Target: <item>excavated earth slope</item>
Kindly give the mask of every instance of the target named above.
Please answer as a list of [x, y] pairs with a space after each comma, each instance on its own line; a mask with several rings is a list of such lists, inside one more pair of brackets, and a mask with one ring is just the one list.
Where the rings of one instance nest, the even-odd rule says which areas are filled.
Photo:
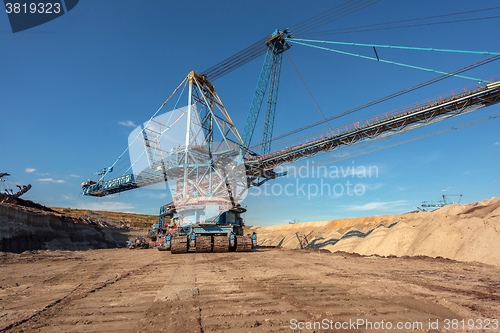
[[70, 217], [47, 208], [43, 209], [39, 207], [34, 208], [28, 205], [0, 203], [0, 251], [15, 252], [19, 253], [29, 250], [78, 250], [110, 248], [124, 246], [127, 238], [122, 229], [111, 227], [90, 219]]
[[479, 262], [500, 266], [500, 199], [494, 198], [477, 203], [461, 205], [449, 205], [433, 212], [423, 212], [399, 215], [362, 218], [293, 224], [264, 227], [254, 227], [259, 237], [259, 244], [266, 246], [273, 246], [291, 249], [310, 248], [320, 248], [329, 250], [333, 252], [340, 251], [365, 255], [398, 256], [418, 256], [441, 257], [462, 261]]

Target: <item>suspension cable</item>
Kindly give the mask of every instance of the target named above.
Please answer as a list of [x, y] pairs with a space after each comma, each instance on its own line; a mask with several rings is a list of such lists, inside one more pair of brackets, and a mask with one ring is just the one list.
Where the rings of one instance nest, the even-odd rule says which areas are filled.
[[353, 0], [349, 0], [339, 5], [329, 9], [325, 11], [307, 19], [291, 26], [290, 27], [291, 29], [299, 31], [300, 29], [304, 29], [311, 25], [314, 21], [325, 17], [332, 14], [335, 10], [341, 9]]
[[[183, 96], [185, 89], [188, 84], [188, 82], [187, 77], [183, 82], [184, 82], [184, 84], [181, 92], [173, 108], [173, 110], [177, 109], [181, 98]], [[128, 168], [124, 171], [123, 175], [127, 174], [139, 160], [146, 152], [146, 150], [143, 150], [139, 156], [135, 159]], [[154, 118], [154, 114], [148, 122], [144, 128], [138, 134], [131, 144], [127, 147], [129, 148], [140, 135], [140, 134], [144, 132], [148, 127], [149, 122]], [[174, 124], [169, 125], [171, 126], [166, 126], [166, 129], [165, 129], [158, 135], [161, 136]], [[166, 124], [170, 124], [173, 115], [173, 111], [166, 122]], [[179, 120], [180, 117], [174, 121], [174, 123]], [[184, 111], [183, 116], [185, 113]]]
[[323, 26], [336, 20], [359, 11], [380, 1], [381, 0], [375, 0], [373, 3], [372, 0], [359, 0], [355, 2], [350, 1], [333, 8], [327, 11], [308, 20], [308, 23], [296, 26], [292, 26], [292, 32], [296, 35], [302, 35], [321, 26]]
[[265, 43], [268, 37], [266, 37], [228, 58], [204, 71], [201, 73], [204, 73], [210, 81], [213, 81], [220, 77], [241, 66], [249, 62], [258, 57], [267, 51], [267, 46]]
[[[180, 88], [182, 86], [187, 82], [187, 76], [174, 90], [170, 95], [162, 104], [150, 118], [147, 123], [145, 127], [147, 127], [152, 120], [165, 105]], [[121, 154], [119, 156], [115, 161], [108, 169], [108, 170], [112, 169], [125, 154], [129, 149], [130, 146], [138, 139], [142, 132], [142, 131], [137, 134], [137, 135]], [[107, 175], [108, 171], [105, 171], [101, 176], [98, 181], [99, 182], [103, 180], [106, 175]], [[128, 170], [131, 168], [127, 169]]]
[[381, 62], [400, 66], [415, 69], [446, 75], [462, 78], [470, 80], [477, 82], [489, 82], [484, 80], [461, 75], [453, 74], [446, 72], [431, 69], [402, 63], [391, 61], [381, 59], [362, 55], [333, 49], [319, 46], [301, 42], [295, 41], [295, 44], [297, 44], [319, 49], [352, 56], [370, 60], [378, 61]]
[[[327, 118], [325, 118], [329, 121], [358, 111], [372, 106], [386, 101], [410, 92], [451, 77], [450, 75], [442, 75], [432, 79], [416, 85], [394, 93], [381, 98], [362, 105], [334, 115]], [[484, 65], [500, 59], [500, 56], [494, 56], [478, 62], [451, 72], [450, 74], [456, 74], [464, 72]], [[302, 127], [285, 133], [275, 137], [274, 140], [277, 140], [282, 138], [302, 131], [316, 126], [324, 123], [326, 120], [321, 120]]]
[[306, 83], [292, 59], [288, 53], [287, 52], [287, 56], [298, 76], [312, 100], [323, 119], [327, 124], [331, 131], [332, 129], [326, 117], [315, 98]]
[[[202, 72], [211, 82], [244, 65], [260, 56], [266, 52], [268, 48], [266, 42], [269, 37], [267, 36], [262, 39], [215, 65]], [[300, 23], [292, 26], [299, 33], [303, 33], [324, 25], [342, 17], [349, 15], [380, 1], [381, 0], [358, 0], [352, 4], [352, 0], [346, 2]]]
[[413, 50], [418, 51], [433, 51], [437, 52], [458, 53], [466, 54], [485, 55], [500, 55], [500, 52], [481, 51], [463, 50], [450, 49], [430, 48], [419, 47], [403, 46], [384, 45], [378, 44], [357, 43], [349, 42], [328, 41], [322, 40], [301, 39], [297, 38], [287, 38], [285, 39], [291, 42], [297, 41], [306, 42], [311, 42], [328, 44], [341, 45], [355, 46], [368, 47], [385, 48], [394, 49]]
[[[500, 7], [492, 7], [488, 8], [469, 11], [423, 17], [381, 23], [358, 26], [334, 29], [332, 30], [321, 31], [308, 34], [308, 36], [312, 36], [351, 33], [371, 31], [384, 30], [399, 28], [406, 28], [422, 26], [427, 26], [443, 24], [450, 24], [470, 21], [474, 21], [498, 18], [500, 16], [494, 16], [462, 19], [447, 21], [433, 22], [387, 27], [380, 27], [385, 26], [401, 23], [417, 21], [421, 21], [438, 18], [460, 15], [469, 15], [472, 13], [487, 11], [488, 12], [492, 10], [500, 9]], [[374, 27], [378, 27], [380, 28], [372, 28]]]

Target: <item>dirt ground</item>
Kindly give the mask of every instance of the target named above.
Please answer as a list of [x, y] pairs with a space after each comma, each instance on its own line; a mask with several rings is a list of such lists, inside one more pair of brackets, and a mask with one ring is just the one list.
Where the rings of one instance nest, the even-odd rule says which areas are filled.
[[290, 250], [263, 248], [250, 253], [172, 254], [151, 249], [145, 250], [111, 249], [80, 251], [40, 251], [17, 254], [0, 253], [0, 332], [312, 332], [337, 331], [354, 332], [414, 331], [445, 332], [476, 331], [500, 332], [500, 267], [477, 263], [467, 263], [438, 258], [417, 257], [411, 258], [389, 258], [311, 250]]

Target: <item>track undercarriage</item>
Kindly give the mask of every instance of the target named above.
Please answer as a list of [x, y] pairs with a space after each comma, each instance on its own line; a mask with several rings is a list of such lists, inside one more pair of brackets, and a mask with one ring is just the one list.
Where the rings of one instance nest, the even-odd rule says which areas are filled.
[[[196, 235], [194, 243], [189, 235], [178, 235], [176, 236], [172, 236], [170, 240], [170, 250], [172, 254], [178, 254], [190, 252], [203, 253], [208, 253], [212, 252], [216, 253], [233, 252], [251, 252], [255, 247], [256, 238], [252, 235], [242, 236], [244, 235], [234, 236], [232, 243], [231, 241], [231, 237], [226, 235]], [[162, 246], [161, 250], [168, 250], [168, 241]]]
[[[199, 211], [192, 209], [185, 209], [181, 215], [178, 215], [174, 205], [170, 203], [160, 210], [160, 216], [159, 223], [154, 225], [166, 232], [161, 244], [158, 248], [161, 251], [171, 251], [172, 254], [178, 254], [191, 252], [202, 253], [247, 252], [251, 251], [256, 248], [257, 242], [257, 236], [255, 232], [251, 234], [244, 235], [244, 223], [240, 213], [247, 211], [243, 208], [237, 207], [224, 211], [208, 221], [192, 222], [197, 220]], [[171, 217], [168, 226], [164, 226], [162, 218], [167, 215]]]

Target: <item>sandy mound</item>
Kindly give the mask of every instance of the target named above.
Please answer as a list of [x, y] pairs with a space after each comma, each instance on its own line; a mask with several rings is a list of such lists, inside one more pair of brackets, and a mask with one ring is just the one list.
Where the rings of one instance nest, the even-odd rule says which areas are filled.
[[258, 228], [259, 244], [266, 246], [279, 246], [292, 249], [309, 248], [323, 248], [332, 251], [341, 251], [357, 253], [364, 255], [401, 256], [414, 256], [421, 255], [433, 257], [441, 257], [464, 261], [476, 261], [500, 266], [500, 199], [494, 198], [477, 203], [464, 205], [451, 205], [432, 212], [355, 219], [337, 220], [327, 222], [305, 223]]

